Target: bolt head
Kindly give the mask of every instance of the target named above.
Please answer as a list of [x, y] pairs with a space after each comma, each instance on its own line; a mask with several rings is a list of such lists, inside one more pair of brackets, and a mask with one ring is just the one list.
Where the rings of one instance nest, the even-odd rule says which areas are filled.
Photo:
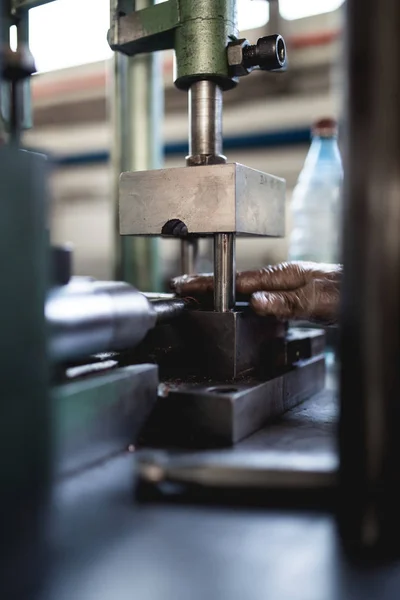
[[286, 70], [287, 64], [287, 54], [285, 42], [282, 36], [278, 34], [274, 34], [259, 39], [257, 43], [257, 51], [260, 69], [268, 71], [282, 71]]
[[229, 68], [229, 72], [231, 77], [239, 77], [247, 75], [252, 71], [252, 68], [246, 68], [244, 65], [244, 60], [243, 49], [249, 45], [248, 40], [244, 39], [240, 39], [232, 41], [228, 44], [227, 51], [227, 56]]

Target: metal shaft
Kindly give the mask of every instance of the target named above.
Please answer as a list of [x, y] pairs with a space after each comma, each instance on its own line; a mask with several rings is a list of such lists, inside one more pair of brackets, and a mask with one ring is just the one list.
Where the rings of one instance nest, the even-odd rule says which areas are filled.
[[[189, 143], [189, 155], [186, 163], [191, 166], [220, 164], [227, 161], [223, 154], [222, 115], [223, 101], [221, 88], [212, 81], [202, 80], [192, 85], [189, 92], [189, 122], [190, 126]], [[214, 309], [218, 312], [227, 312], [235, 306], [235, 236], [231, 234], [216, 234], [214, 240]]]
[[[198, 166], [208, 164], [216, 164], [225, 162], [225, 157], [222, 156], [222, 90], [214, 82], [203, 80], [193, 84], [189, 91], [189, 154], [187, 161], [187, 166]], [[181, 272], [184, 274], [188, 273], [192, 274], [197, 272], [198, 244], [198, 239], [190, 239], [181, 241]]]
[[221, 88], [211, 81], [204, 80], [196, 82], [192, 85], [189, 91], [189, 122], [190, 126], [189, 135], [189, 156], [187, 160], [188, 165], [211, 164], [226, 162], [222, 154], [223, 141], [222, 136], [222, 111], [223, 101]]
[[157, 321], [157, 315], [152, 305], [146, 297], [127, 284], [118, 282], [94, 282], [87, 280], [76, 282], [72, 280], [71, 284], [52, 290], [46, 302], [45, 312], [49, 333], [49, 355], [54, 362], [63, 362], [102, 352], [116, 351], [135, 347], [155, 325]]
[[216, 234], [214, 238], [214, 309], [218, 312], [227, 312], [233, 308], [235, 304], [235, 274], [236, 270], [235, 253], [235, 236], [232, 234]]
[[400, 405], [399, 401], [400, 381], [400, 235], [400, 113], [398, 103], [400, 92], [400, 3], [396, 0], [354, 0], [347, 3], [347, 48], [348, 52], [347, 95], [348, 140], [346, 150], [346, 172], [343, 299], [341, 437], [342, 527], [347, 540], [364, 548], [400, 552], [400, 471], [399, 466], [400, 444]]
[[129, 285], [121, 282], [101, 282], [93, 281], [89, 278], [73, 278], [69, 284], [52, 290], [46, 302], [46, 318], [49, 331], [49, 349], [52, 360], [56, 362], [64, 362], [103, 352], [112, 352], [135, 347], [156, 324], [165, 322], [180, 316], [186, 309], [188, 305], [186, 300], [169, 295], [164, 295], [152, 300]]

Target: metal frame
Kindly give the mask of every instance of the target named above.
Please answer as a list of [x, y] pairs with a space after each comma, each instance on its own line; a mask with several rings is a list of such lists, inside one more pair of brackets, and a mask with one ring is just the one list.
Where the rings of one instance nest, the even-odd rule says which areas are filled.
[[[40, 556], [44, 545], [43, 514], [48, 507], [51, 472], [51, 424], [48, 382], [49, 375], [46, 353], [46, 328], [43, 310], [47, 283], [47, 244], [45, 210], [47, 199], [46, 181], [47, 177], [46, 162], [42, 156], [19, 151], [15, 146], [1, 146], [0, 151], [0, 197], [2, 205], [2, 217], [0, 223], [0, 265], [4, 286], [1, 297], [0, 378], [1, 382], [0, 465], [2, 488], [2, 518], [0, 528], [3, 543], [7, 548], [0, 576], [2, 589], [11, 578], [10, 587], [14, 592], [17, 585], [29, 587], [34, 577], [40, 577]], [[18, 583], [12, 575], [16, 572], [26, 573], [26, 580]], [[19, 597], [30, 597], [30, 593], [22, 593]], [[1, 596], [10, 597], [15, 593], [5, 594]]]
[[12, 0], [11, 4], [12, 12], [16, 13], [20, 11], [27, 11], [31, 9], [36, 8], [42, 5], [55, 1], [56, 0]]
[[192, 84], [199, 79], [212, 79], [224, 89], [229, 89], [237, 84], [230, 76], [226, 56], [227, 39], [238, 37], [237, 24], [236, 0], [170, 0], [158, 5], [147, 6], [141, 10], [136, 6], [136, 10], [127, 10], [124, 3], [112, 0], [111, 11], [111, 24], [109, 36], [110, 45], [113, 49], [131, 56], [145, 52], [154, 52], [167, 49], [175, 49], [176, 55], [175, 84], [181, 89], [188, 90]]
[[[164, 94], [162, 80], [161, 56], [154, 53], [130, 57], [115, 52], [113, 60], [113, 71], [112, 112], [114, 137], [112, 151], [112, 163], [114, 182], [113, 195], [115, 243], [114, 274], [115, 279], [126, 281], [143, 290], [161, 291], [162, 286], [160, 273], [158, 252], [159, 242], [155, 239], [149, 240], [129, 238], [121, 238], [119, 234], [119, 178], [121, 173], [128, 170], [134, 171], [161, 168], [163, 159], [162, 130], [162, 120], [164, 104]], [[141, 6], [152, 6], [155, 0], [143, 0]], [[111, 14], [115, 11], [118, 3], [112, 0], [110, 4]]]

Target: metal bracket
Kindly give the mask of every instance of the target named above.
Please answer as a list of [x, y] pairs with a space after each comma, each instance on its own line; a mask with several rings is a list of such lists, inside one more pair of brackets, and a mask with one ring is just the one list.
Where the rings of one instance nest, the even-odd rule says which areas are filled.
[[141, 53], [170, 49], [174, 49], [176, 54], [175, 83], [178, 88], [186, 90], [196, 81], [203, 79], [213, 80], [224, 90], [234, 87], [237, 82], [231, 76], [229, 71], [226, 51], [228, 40], [238, 37], [236, 0], [172, 0], [136, 11], [127, 12], [121, 9], [121, 2], [113, 0], [111, 10], [111, 21], [108, 40], [112, 49], [131, 56]]
[[17, 13], [19, 11], [26, 11], [54, 1], [55, 0], [12, 0], [11, 5], [11, 9], [13, 13]]
[[125, 10], [121, 10], [121, 3], [118, 2], [111, 15], [111, 24], [108, 36], [108, 40], [111, 48], [131, 56], [142, 53], [171, 49], [174, 47], [174, 31], [180, 24], [178, 0], [168, 0], [167, 2], [137, 11], [132, 11], [125, 14]]

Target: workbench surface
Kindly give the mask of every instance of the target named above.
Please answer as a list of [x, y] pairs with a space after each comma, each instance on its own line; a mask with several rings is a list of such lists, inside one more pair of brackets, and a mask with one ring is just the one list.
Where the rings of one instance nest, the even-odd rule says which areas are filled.
[[[267, 600], [395, 599], [400, 597], [400, 569], [398, 565], [373, 568], [350, 566], [344, 558], [336, 531], [335, 519], [332, 515], [302, 511], [151, 504], [135, 504], [133, 495], [134, 457], [124, 454], [97, 468], [64, 482], [57, 492], [53, 537], [53, 570], [42, 598], [54, 600]], [[329, 390], [294, 410], [281, 422], [243, 442], [240, 450], [258, 450], [268, 447], [291, 447], [295, 444], [303, 449], [311, 443], [333, 451], [337, 411], [334, 389]]]

